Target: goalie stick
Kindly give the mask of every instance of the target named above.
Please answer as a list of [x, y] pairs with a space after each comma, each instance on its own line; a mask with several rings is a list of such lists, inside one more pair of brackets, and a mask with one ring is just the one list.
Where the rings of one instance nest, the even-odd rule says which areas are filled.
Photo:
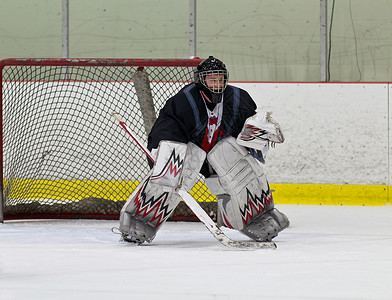
[[[212, 234], [219, 242], [225, 246], [235, 248], [239, 248], [258, 249], [265, 248], [274, 249], [278, 246], [273, 242], [266, 242], [244, 241], [239, 241], [233, 240], [226, 236], [223, 232], [208, 215], [204, 210], [190, 194], [184, 189], [180, 188], [177, 192], [185, 203]], [[150, 152], [143, 144], [138, 138], [128, 127], [119, 114], [113, 111], [112, 115], [119, 123], [123, 128], [132, 138], [136, 143], [143, 151], [153, 163], [156, 163]]]

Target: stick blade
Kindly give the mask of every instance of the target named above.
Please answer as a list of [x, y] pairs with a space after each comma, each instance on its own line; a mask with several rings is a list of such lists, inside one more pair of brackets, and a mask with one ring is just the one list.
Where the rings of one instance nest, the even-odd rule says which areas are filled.
[[273, 242], [267, 242], [245, 241], [241, 241], [233, 240], [229, 238], [219, 229], [220, 230], [211, 231], [217, 240], [222, 244], [227, 247], [239, 249], [276, 249], [277, 245]]

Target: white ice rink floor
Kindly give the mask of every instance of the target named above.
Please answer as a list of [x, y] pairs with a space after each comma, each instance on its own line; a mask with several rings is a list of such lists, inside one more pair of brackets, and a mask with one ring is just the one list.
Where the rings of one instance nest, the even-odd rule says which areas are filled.
[[[0, 225], [0, 300], [17, 299], [138, 299], [274, 299], [392, 299], [392, 206], [374, 207], [281, 205], [276, 206], [290, 218], [291, 226], [274, 239], [278, 246], [278, 250], [237, 250], [229, 249], [218, 243], [201, 223], [168, 222], [161, 228], [152, 244], [137, 246], [119, 242], [119, 236], [111, 233], [111, 227], [119, 225], [116, 221], [79, 220], [37, 221], [7, 221]], [[230, 230], [224, 230], [232, 239], [247, 240], [242, 234]]]

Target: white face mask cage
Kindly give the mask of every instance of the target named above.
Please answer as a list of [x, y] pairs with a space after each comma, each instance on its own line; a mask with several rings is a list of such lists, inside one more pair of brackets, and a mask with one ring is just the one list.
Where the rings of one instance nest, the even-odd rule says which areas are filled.
[[207, 71], [203, 71], [199, 73], [199, 79], [200, 83], [213, 93], [219, 93], [217, 94], [223, 93], [223, 92], [227, 86], [228, 82], [228, 72], [225, 70], [211, 70]]

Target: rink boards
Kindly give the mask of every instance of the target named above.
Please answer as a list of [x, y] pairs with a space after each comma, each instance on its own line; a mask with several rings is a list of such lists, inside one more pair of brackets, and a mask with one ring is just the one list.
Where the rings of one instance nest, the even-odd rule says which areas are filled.
[[262, 110], [273, 111], [272, 117], [279, 122], [286, 139], [285, 143], [269, 151], [265, 167], [267, 175], [275, 192], [274, 197], [277, 203], [304, 204], [383, 205], [390, 202], [389, 187], [392, 181], [391, 163], [391, 131], [392, 117], [390, 102], [392, 96], [390, 83], [251, 83], [234, 84], [247, 90]]
[[[391, 168], [390, 169], [391, 154], [390, 139], [391, 109], [389, 105], [391, 87], [389, 83], [280, 83], [243, 82], [231, 84], [248, 90], [260, 109], [273, 112], [273, 118], [280, 123], [286, 139], [285, 143], [270, 150], [264, 167], [271, 186], [276, 203], [295, 204], [383, 205], [390, 202]], [[82, 184], [89, 184], [98, 192], [101, 188], [103, 182], [114, 190], [120, 185], [130, 194], [138, 178], [123, 181], [113, 180], [81, 180]], [[59, 194], [51, 195], [56, 199], [73, 193], [74, 178], [55, 180], [45, 179], [34, 179], [44, 181], [49, 185], [68, 186], [68, 188], [60, 188]], [[33, 199], [48, 197], [44, 191], [38, 190], [29, 196]], [[109, 110], [101, 121], [112, 122]], [[215, 197], [208, 195], [202, 201], [214, 201]], [[115, 193], [110, 193], [109, 197], [116, 201]]]
[[[307, 204], [312, 205], [316, 204], [325, 205], [360, 205], [373, 206], [384, 205], [389, 202], [390, 196], [389, 186], [379, 185], [334, 185], [326, 184], [322, 185], [318, 184], [279, 184], [271, 183], [270, 187], [273, 191], [273, 197], [276, 204]], [[8, 195], [11, 200], [22, 190], [27, 186], [33, 187], [23, 194], [24, 201], [40, 201], [49, 199], [53, 202], [62, 202], [77, 201], [89, 198], [101, 198], [113, 201], [123, 201], [128, 199], [139, 183], [138, 181], [82, 181], [74, 180], [70, 181], [64, 180], [30, 180], [19, 180], [14, 183], [14, 195], [12, 192]], [[203, 202], [209, 202], [216, 201], [216, 197], [209, 192], [204, 182], [198, 182], [190, 192], [197, 200]]]

